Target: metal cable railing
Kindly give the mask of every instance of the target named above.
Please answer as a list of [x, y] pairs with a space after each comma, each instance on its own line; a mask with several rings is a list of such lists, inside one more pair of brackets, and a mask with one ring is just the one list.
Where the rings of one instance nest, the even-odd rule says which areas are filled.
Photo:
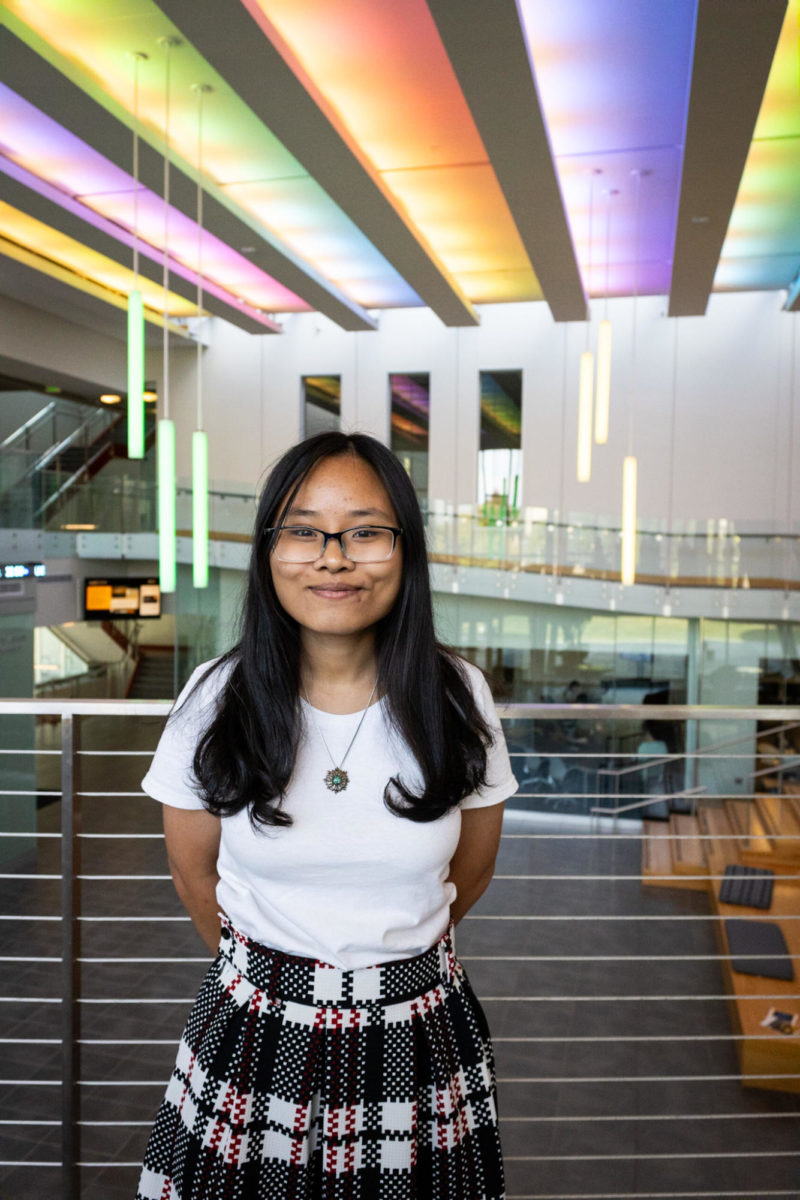
[[[459, 929], [459, 949], [495, 1033], [509, 1199], [638, 1200], [656, 1196], [795, 1196], [799, 1162], [800, 1032], [784, 1034], [762, 1022], [772, 1008], [800, 1016], [797, 982], [737, 972], [725, 930], [732, 911], [718, 900], [728, 864], [740, 858], [772, 870], [773, 900], [770, 910], [737, 909], [741, 920], [778, 923], [786, 940], [785, 964], [800, 961], [800, 843], [793, 795], [784, 796], [787, 826], [764, 831], [762, 818], [777, 811], [775, 798], [725, 791], [725, 779], [749, 781], [758, 727], [793, 737], [798, 710], [579, 705], [511, 705], [501, 708], [522, 789], [507, 815], [493, 887]], [[4, 1104], [0, 1110], [0, 1194], [18, 1181], [51, 1196], [58, 1175], [64, 1197], [129, 1195], [184, 1019], [208, 958], [174, 895], [159, 834], [160, 809], [137, 790], [169, 702], [0, 701], [0, 848], [0, 956], [6, 981], [0, 1001]], [[699, 723], [699, 749], [665, 756], [700, 778], [697, 812], [668, 812], [659, 823], [629, 819], [622, 804], [606, 817], [595, 810], [610, 798], [600, 772], [624, 769], [633, 726], [646, 720]], [[563, 784], [577, 761], [584, 767], [583, 789], [539, 794], [529, 786], [544, 758]], [[35, 716], [61, 718], [61, 749], [35, 752]], [[753, 741], [719, 737], [719, 721], [745, 722]], [[652, 809], [687, 796], [680, 790], [642, 797]], [[749, 965], [774, 965], [775, 954], [754, 949]], [[647, 862], [650, 844], [679, 856]]]

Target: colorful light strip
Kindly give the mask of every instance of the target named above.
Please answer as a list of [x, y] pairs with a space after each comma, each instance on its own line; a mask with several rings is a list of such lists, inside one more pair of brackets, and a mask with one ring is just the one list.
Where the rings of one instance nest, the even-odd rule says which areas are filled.
[[643, 182], [638, 287], [639, 294], [664, 294], [669, 292], [691, 65], [697, 0], [650, 0], [645, 4], [631, 4], [629, 0], [573, 0], [557, 5], [544, 0], [519, 0], [567, 213], [588, 293], [602, 296], [606, 290], [605, 230], [596, 221], [590, 254], [587, 170], [600, 170], [594, 195], [615, 188], [613, 233], [609, 247], [608, 293], [631, 295], [635, 289], [637, 227], [632, 169], [652, 172]]
[[[137, 278], [132, 271], [0, 200], [0, 237], [17, 246], [30, 258], [38, 256], [45, 262], [54, 264], [73, 274], [77, 282], [86, 280], [115, 295], [121, 307], [127, 307], [127, 296], [136, 289]], [[140, 276], [137, 281], [142, 295], [146, 320], [160, 324], [162, 319], [159, 314], [163, 309], [163, 291]], [[196, 315], [196, 305], [170, 292], [168, 308], [169, 317], [175, 320]]]
[[[173, 96], [171, 122], [173, 147], [193, 147], [184, 159], [175, 151], [172, 159], [192, 173], [196, 131], [196, 103], [191, 86], [201, 81], [210, 85], [225, 103], [208, 105], [204, 119], [203, 161], [207, 190], [234, 205], [276, 237], [359, 304], [366, 307], [420, 305], [420, 299], [362, 233], [189, 43], [184, 41], [172, 62]], [[132, 49], [147, 50], [151, 59], [139, 70], [139, 105], [142, 133], [160, 152], [163, 138], [163, 69], [159, 38], [180, 34], [152, 0], [137, 0], [135, 17], [108, 20], [107, 7], [92, 0], [6, 0], [4, 16], [13, 32], [77, 82], [88, 93], [123, 119], [129, 119], [133, 84]], [[268, 307], [268, 311], [300, 311], [296, 301]]]
[[[136, 181], [74, 135], [0, 83], [0, 123], [3, 129], [3, 157], [59, 190], [82, 209], [87, 220], [93, 213], [111, 222], [116, 231], [123, 230], [131, 236], [137, 224], [134, 212]], [[212, 234], [202, 231], [201, 246], [203, 269], [210, 282], [263, 311], [305, 311], [309, 308], [298, 297]], [[157, 254], [163, 251], [164, 199], [140, 186], [138, 190], [138, 230], [142, 254], [149, 248]], [[171, 257], [194, 273], [198, 268], [198, 230], [195, 222], [171, 207], [169, 219]]]
[[536, 300], [542, 293], [425, 0], [392, 0], [391, 5], [365, 0], [252, 0], [284, 39], [362, 151], [468, 297], [475, 303], [503, 299]]
[[797, 183], [800, 169], [800, 0], [789, 0], [783, 25], [749, 152], [714, 281], [715, 290], [769, 289], [787, 287], [800, 260], [800, 231], [797, 218]]
[[[669, 288], [697, 0], [572, 0], [556, 5], [547, 0], [518, 0], [568, 215], [590, 295], [633, 293], [636, 227], [631, 169], [652, 171], [643, 181], [638, 293], [666, 293]], [[473, 301], [523, 300], [539, 294], [424, 0], [402, 0], [380, 6], [369, 0], [247, 0], [265, 14], [300, 59], [359, 147]], [[359, 303], [371, 308], [418, 304], [416, 295], [300, 165], [187, 43], [175, 57], [174, 144], [193, 147], [195, 114], [191, 84], [203, 79], [225, 95], [225, 103], [208, 109], [206, 162], [210, 190], [269, 231]], [[800, 2], [791, 0], [715, 282], [717, 290], [786, 286], [789, 258], [800, 257], [794, 194], [800, 163], [800, 110], [797, 72]], [[145, 136], [159, 147], [163, 112], [158, 38], [177, 32], [153, 0], [140, 0], [114, 20], [97, 0], [6, 0], [3, 17], [11, 29], [123, 120], [128, 119], [133, 77], [132, 48], [146, 48], [152, 59], [141, 72], [141, 113]], [[129, 183], [119, 187], [88, 158], [76, 170], [63, 142], [51, 143], [44, 134], [18, 131], [19, 113], [1, 110], [0, 120], [20, 162], [38, 156], [31, 168], [112, 221], [128, 221]], [[598, 188], [618, 190], [608, 266], [599, 230], [590, 254], [585, 170], [602, 170]], [[254, 283], [247, 296], [270, 311], [294, 311], [289, 300], [265, 300]], [[239, 288], [241, 280], [233, 270], [226, 286]], [[162, 224], [155, 208], [147, 217], [156, 228]], [[179, 160], [191, 171], [191, 152]]]

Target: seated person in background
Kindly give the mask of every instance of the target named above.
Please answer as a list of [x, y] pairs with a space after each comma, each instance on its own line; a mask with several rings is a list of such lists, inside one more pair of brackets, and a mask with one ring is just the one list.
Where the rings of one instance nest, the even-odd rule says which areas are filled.
[[[636, 791], [661, 794], [667, 791], [665, 784], [665, 770], [670, 764], [656, 761], [650, 766], [637, 773], [636, 777], [638, 781]], [[652, 758], [657, 760], [670, 753], [666, 742], [657, 736], [657, 731], [651, 722], [645, 721], [642, 727], [643, 739], [639, 744], [636, 752], [638, 758]]]

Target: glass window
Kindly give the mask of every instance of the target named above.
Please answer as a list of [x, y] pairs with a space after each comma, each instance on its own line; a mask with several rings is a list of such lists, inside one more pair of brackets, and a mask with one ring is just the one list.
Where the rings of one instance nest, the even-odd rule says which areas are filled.
[[341, 394], [341, 377], [337, 375], [303, 376], [303, 406], [304, 414], [303, 437], [309, 437], [322, 432], [340, 429]]
[[427, 500], [428, 488], [430, 378], [428, 373], [399, 374], [394, 373], [389, 375], [391, 403], [391, 448], [403, 464], [413, 483], [420, 501]]
[[522, 370], [480, 371], [480, 432], [478, 478], [478, 502], [482, 506], [484, 519], [505, 521], [517, 518], [521, 499], [521, 479], [522, 463], [521, 438]]

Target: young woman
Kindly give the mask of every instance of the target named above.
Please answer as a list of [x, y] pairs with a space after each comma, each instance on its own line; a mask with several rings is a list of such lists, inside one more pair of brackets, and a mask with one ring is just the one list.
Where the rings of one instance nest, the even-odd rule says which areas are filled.
[[453, 949], [452, 927], [484, 892], [492, 876], [505, 800], [516, 788], [491, 696], [480, 673], [435, 642], [423, 524], [414, 489], [395, 455], [368, 435], [320, 434], [291, 449], [273, 468], [259, 503], [240, 641], [226, 656], [195, 671], [170, 718], [142, 787], [163, 805], [167, 854], [177, 890], [206, 944], [216, 955], [189, 1019], [147, 1149], [138, 1200], [501, 1200], [504, 1192], [492, 1050], [485, 1018]]

